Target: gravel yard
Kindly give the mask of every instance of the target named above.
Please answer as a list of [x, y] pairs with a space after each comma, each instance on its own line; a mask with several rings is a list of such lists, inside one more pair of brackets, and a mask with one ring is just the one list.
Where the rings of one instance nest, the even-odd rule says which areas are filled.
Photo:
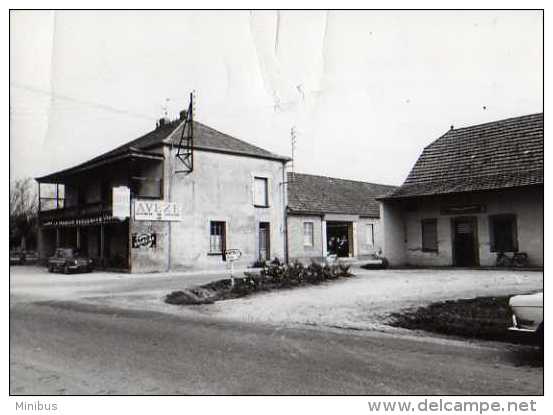
[[358, 329], [381, 329], [385, 327], [385, 319], [388, 314], [405, 308], [422, 306], [436, 301], [494, 295], [508, 295], [535, 291], [543, 289], [543, 273], [535, 271], [481, 270], [369, 270], [355, 269], [356, 277], [324, 284], [256, 295], [240, 299], [218, 302], [203, 309], [214, 316], [245, 321], [284, 324], [312, 325]]
[[22, 300], [48, 300], [75, 301], [91, 304], [103, 304], [107, 306], [191, 316], [198, 315], [241, 321], [266, 323], [287, 326], [306, 325], [358, 329], [392, 329], [385, 324], [388, 315], [406, 308], [422, 306], [438, 301], [487, 296], [510, 295], [535, 291], [543, 289], [543, 272], [532, 271], [435, 269], [429, 270], [365, 270], [358, 268], [351, 270], [357, 276], [317, 285], [286, 289], [200, 306], [176, 306], [163, 303], [163, 298], [169, 292], [225, 277], [225, 274], [155, 274], [139, 275], [99, 273], [71, 275], [48, 274], [42, 267], [11, 267], [10, 291], [12, 304]]

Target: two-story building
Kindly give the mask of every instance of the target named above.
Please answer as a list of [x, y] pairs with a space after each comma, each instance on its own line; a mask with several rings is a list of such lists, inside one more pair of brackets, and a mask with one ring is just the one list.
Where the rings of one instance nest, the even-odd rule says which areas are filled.
[[[176, 121], [160, 120], [154, 131], [77, 166], [38, 178], [40, 192], [39, 239], [40, 257], [47, 258], [58, 246], [69, 246], [94, 259], [97, 266], [136, 272], [148, 272], [202, 268], [214, 269], [227, 267], [225, 250], [239, 248], [242, 254], [237, 265], [250, 265], [259, 258], [285, 257], [286, 163], [290, 160], [194, 121], [193, 126], [193, 145], [183, 149], [182, 142], [187, 117], [184, 110]], [[188, 165], [182, 164], [185, 157]]]
[[543, 113], [540, 113], [451, 130], [425, 148], [402, 186], [381, 199], [381, 215], [384, 235], [383, 250], [391, 265], [438, 266], [495, 266], [499, 253], [511, 257], [516, 253], [525, 253], [531, 266], [543, 266], [543, 231], [544, 197], [543, 188], [544, 156]]

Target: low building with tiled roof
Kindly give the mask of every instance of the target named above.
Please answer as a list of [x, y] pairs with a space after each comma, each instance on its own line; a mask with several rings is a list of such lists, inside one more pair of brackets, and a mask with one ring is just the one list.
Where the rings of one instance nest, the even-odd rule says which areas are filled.
[[376, 199], [394, 190], [394, 186], [384, 185], [308, 174], [288, 173], [287, 180], [288, 197], [287, 217], [288, 250], [290, 259], [306, 262], [326, 257], [330, 254], [335, 254], [341, 257], [351, 257], [358, 258], [377, 253], [381, 248], [382, 235], [380, 227], [380, 214], [379, 203]]
[[381, 197], [384, 234], [384, 253], [393, 265], [494, 266], [500, 252], [512, 258], [516, 252], [521, 257], [527, 257], [530, 265], [543, 266], [543, 202], [544, 140], [543, 113], [512, 118], [458, 129], [453, 128], [425, 148], [403, 184], [385, 196]]
[[[38, 178], [40, 207], [39, 218], [39, 248], [42, 259], [51, 256], [57, 247], [73, 248], [93, 259], [96, 267], [120, 269], [132, 272], [145, 272], [190, 269], [227, 269], [226, 252], [237, 248], [241, 253], [236, 265], [248, 266], [260, 259], [285, 258], [285, 191], [283, 185], [288, 159], [190, 119], [189, 114], [183, 111], [179, 120], [159, 120], [155, 129], [138, 138], [76, 166]], [[194, 141], [186, 141], [190, 132]]]

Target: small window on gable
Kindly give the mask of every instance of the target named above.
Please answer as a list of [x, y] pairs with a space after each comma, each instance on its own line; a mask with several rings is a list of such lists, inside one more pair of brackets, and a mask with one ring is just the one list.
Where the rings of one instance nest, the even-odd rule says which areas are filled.
[[421, 221], [422, 239], [422, 251], [427, 252], [438, 252], [437, 226], [437, 219], [425, 219]]
[[254, 177], [254, 206], [259, 207], [268, 207], [268, 179], [261, 177]]
[[304, 246], [309, 247], [313, 247], [314, 245], [314, 223], [312, 222], [305, 222], [304, 221], [303, 226]]
[[517, 227], [516, 216], [512, 214], [503, 214], [501, 215], [493, 215], [489, 217], [490, 227], [490, 246], [491, 252], [517, 252], [518, 250]]

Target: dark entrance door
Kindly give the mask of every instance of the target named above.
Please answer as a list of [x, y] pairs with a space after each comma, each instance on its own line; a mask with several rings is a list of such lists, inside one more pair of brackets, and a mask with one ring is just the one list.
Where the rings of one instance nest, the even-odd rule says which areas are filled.
[[464, 267], [477, 266], [479, 265], [478, 252], [478, 246], [477, 231], [476, 218], [472, 217], [467, 218], [456, 218], [452, 219], [453, 235], [453, 253], [454, 265]]
[[259, 227], [259, 259], [262, 261], [270, 259], [270, 223], [266, 222], [260, 222]]
[[326, 232], [327, 230], [327, 251], [329, 255], [336, 255], [339, 257], [350, 257], [354, 255], [353, 250], [353, 226], [352, 222], [327, 221]]

